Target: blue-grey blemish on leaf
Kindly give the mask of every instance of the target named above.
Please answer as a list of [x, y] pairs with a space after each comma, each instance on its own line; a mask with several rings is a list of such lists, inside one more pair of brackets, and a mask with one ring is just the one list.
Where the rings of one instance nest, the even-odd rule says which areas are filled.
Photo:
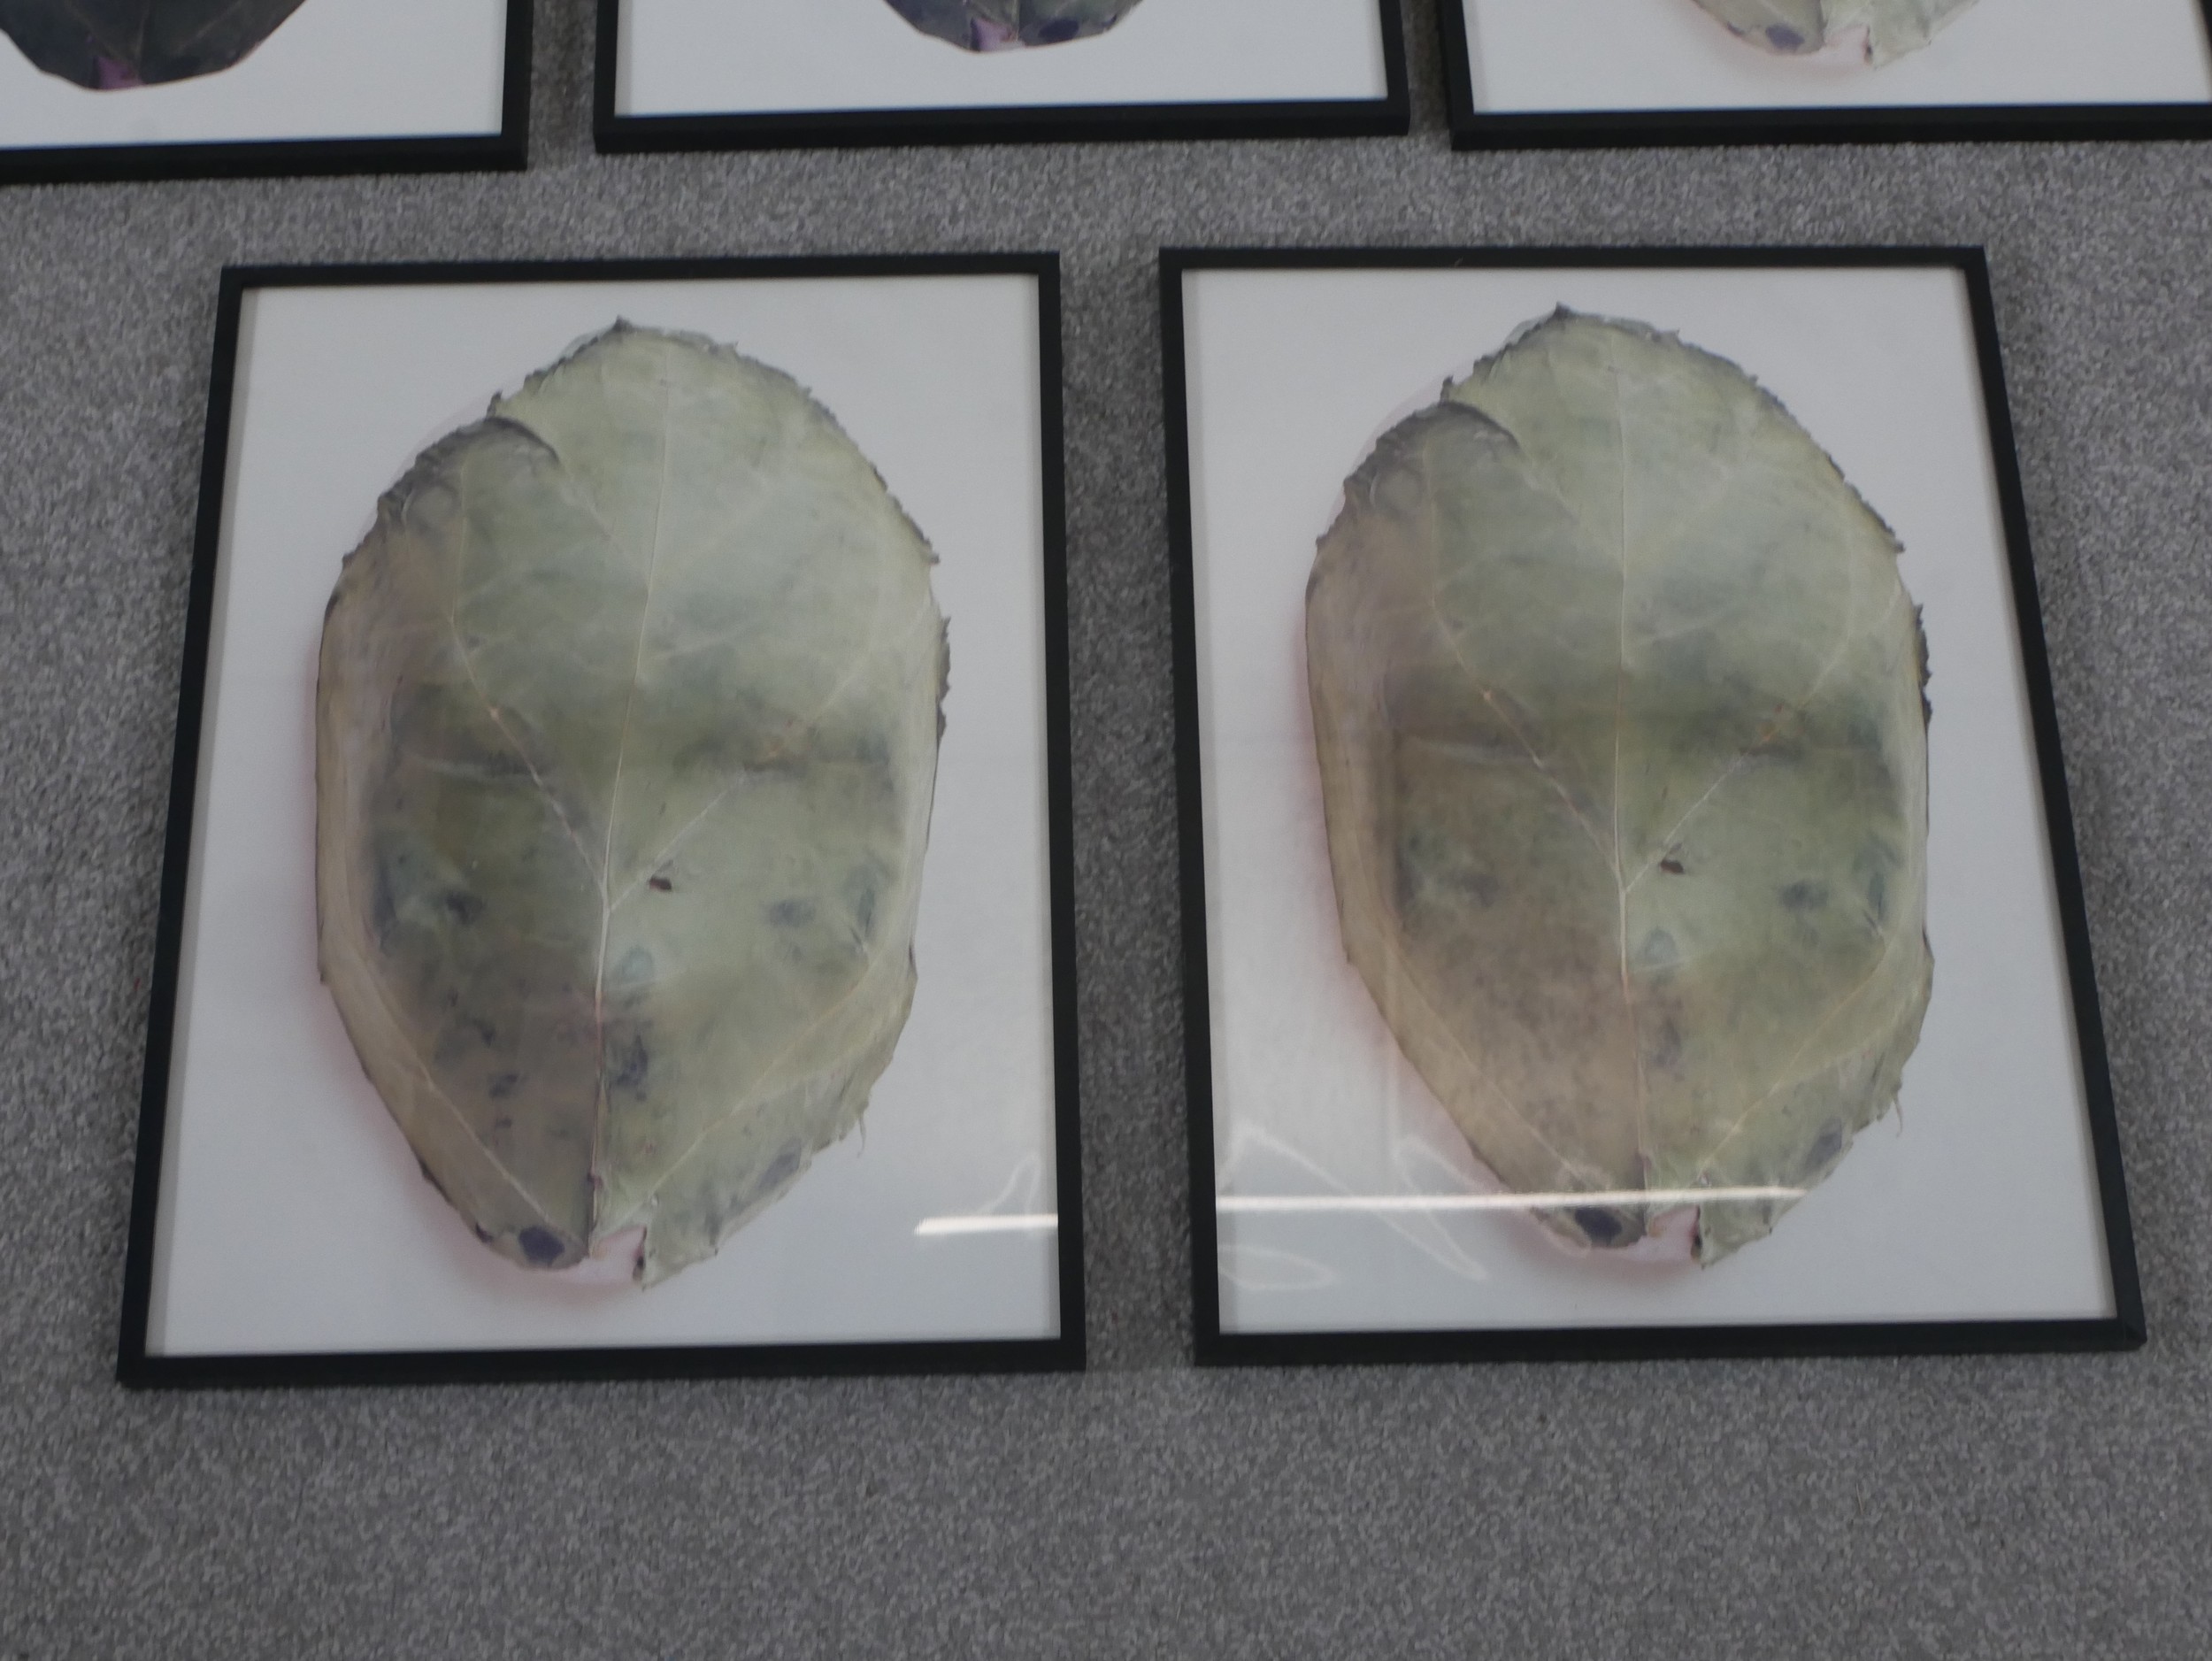
[[1494, 905], [1502, 891], [1502, 885], [1497, 878], [1485, 872], [1468, 870], [1455, 870], [1447, 879], [1453, 888], [1474, 902], [1479, 907], [1487, 909]]
[[1820, 910], [1829, 903], [1829, 891], [1825, 885], [1809, 880], [1798, 880], [1787, 884], [1780, 890], [1779, 896], [1782, 906], [1793, 912], [1804, 913]]
[[388, 941], [396, 925], [397, 916], [389, 862], [380, 859], [374, 866], [368, 920], [370, 931], [380, 945]]
[[521, 1230], [518, 1236], [518, 1243], [526, 1259], [534, 1265], [542, 1267], [557, 1262], [565, 1255], [565, 1248], [560, 1237], [543, 1227], [533, 1226]]
[[645, 1084], [649, 1068], [649, 1054], [641, 1034], [633, 1034], [626, 1044], [619, 1047], [609, 1058], [608, 1085], [611, 1090], [640, 1091]]
[[773, 1193], [795, 1174], [802, 1162], [802, 1151], [795, 1148], [787, 1148], [776, 1157], [763, 1174], [760, 1185], [762, 1193]]

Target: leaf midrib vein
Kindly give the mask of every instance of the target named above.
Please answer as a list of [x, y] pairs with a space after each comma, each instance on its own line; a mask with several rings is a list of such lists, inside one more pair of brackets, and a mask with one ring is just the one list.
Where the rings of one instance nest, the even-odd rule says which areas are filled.
[[654, 496], [640, 615], [609, 797], [604, 846], [597, 874], [602, 909], [595, 974], [594, 1007], [595, 1042], [598, 1080], [588, 1178], [595, 1237], [599, 1234], [597, 1213], [604, 1183], [603, 1168], [609, 1109], [604, 988], [607, 950], [613, 909], [609, 895], [613, 850], [619, 819], [623, 774], [646, 638], [649, 629], [662, 546], [666, 500], [671, 481], [672, 382], [664, 364], [657, 381], [662, 394], [659, 429], [660, 472]]
[[1635, 1119], [1639, 1181], [1647, 1186], [1652, 1160], [1648, 1119], [1648, 1088], [1640, 1036], [1640, 1021], [1629, 963], [1628, 884], [1625, 880], [1622, 841], [1622, 761], [1627, 678], [1630, 558], [1630, 458], [1626, 430], [1626, 399], [1613, 341], [1609, 335], [1605, 348], [1616, 435], [1618, 498], [1617, 532], [1620, 575], [1611, 800], [1613, 821], [1612, 869], [1617, 889], [1619, 983], [1635, 1073]]

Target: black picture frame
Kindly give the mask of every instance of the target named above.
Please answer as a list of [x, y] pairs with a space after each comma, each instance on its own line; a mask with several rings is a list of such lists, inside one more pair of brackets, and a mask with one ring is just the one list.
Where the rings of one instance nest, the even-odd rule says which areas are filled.
[[[2199, 104], [1991, 105], [1611, 111], [1486, 112], [1476, 107], [1464, 0], [1438, 0], [1452, 147], [1461, 151], [1546, 149], [1645, 148], [1733, 145], [2200, 140], [2212, 137], [2212, 100]], [[2212, 0], [2197, 1], [2212, 34]]]
[[[1169, 494], [1194, 1351], [1200, 1365], [1559, 1361], [2128, 1350], [2146, 1342], [2146, 1327], [2079, 865], [1987, 265], [1980, 248], [1584, 248], [1164, 249], [1160, 258], [1166, 459]], [[1572, 268], [1653, 269], [1949, 267], [1963, 278], [1997, 488], [2024, 685], [2050, 858], [2114, 1313], [2107, 1319], [1909, 1320], [1810, 1324], [1235, 1332], [1222, 1327], [1203, 782], [1185, 277], [1207, 271], [1271, 271]]]
[[1156, 142], [1402, 135], [1410, 130], [1410, 100], [1402, 23], [1396, 0], [1378, 0], [1387, 89], [1381, 99], [1306, 102], [1018, 106], [625, 116], [616, 111], [622, 0], [600, 0], [594, 90], [594, 135], [598, 151], [610, 153], [1035, 142]]
[[0, 149], [0, 184], [66, 184], [213, 179], [328, 176], [391, 173], [520, 172], [527, 167], [533, 30], [533, 0], [506, 0], [500, 131], [495, 134], [355, 138], [316, 138]]
[[[1086, 1357], [1079, 1119], [1060, 279], [1056, 253], [1013, 253], [226, 267], [221, 275], [159, 896], [116, 1376], [128, 1388], [252, 1388], [789, 1376], [1080, 1371]], [[1033, 280], [1037, 290], [1045, 814], [1050, 965], [1054, 1163], [1056, 1187], [1058, 1334], [1051, 1338], [580, 1348], [167, 1356], [148, 1351], [170, 1096], [209, 667], [214, 628], [244, 301], [256, 291], [285, 288], [1015, 274]]]

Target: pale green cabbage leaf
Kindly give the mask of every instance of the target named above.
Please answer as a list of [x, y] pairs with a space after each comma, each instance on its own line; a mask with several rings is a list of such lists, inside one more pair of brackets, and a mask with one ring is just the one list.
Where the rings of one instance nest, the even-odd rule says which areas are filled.
[[787, 376], [700, 338], [617, 326], [494, 404], [487, 419], [432, 446], [380, 504], [373, 530], [345, 563], [325, 622], [317, 709], [318, 868], [322, 970], [365, 1068], [433, 1181], [486, 1242], [519, 1264], [550, 1269], [610, 1256], [649, 1283], [707, 1256], [856, 1123], [903, 1028], [916, 981], [912, 949], [947, 676], [946, 625], [931, 592], [932, 552], [836, 420]]
[[1563, 1235], [1597, 1247], [1632, 1245], [1664, 1213], [1695, 1206], [1697, 1255], [1709, 1264], [1764, 1233], [1893, 1102], [1931, 992], [1932, 960], [1925, 938], [1927, 769], [1924, 645], [1891, 534], [1791, 415], [1734, 365], [1649, 328], [1559, 311], [1384, 435], [1354, 476], [1311, 572], [1307, 611], [1308, 676], [1342, 942], [1403, 1050], [1490, 1168]]
[[1816, 52], [1858, 34], [1867, 63], [1878, 65], [1926, 46], [1939, 30], [1974, 4], [1976, 0], [1695, 0], [1738, 36], [1772, 51], [1793, 55]]

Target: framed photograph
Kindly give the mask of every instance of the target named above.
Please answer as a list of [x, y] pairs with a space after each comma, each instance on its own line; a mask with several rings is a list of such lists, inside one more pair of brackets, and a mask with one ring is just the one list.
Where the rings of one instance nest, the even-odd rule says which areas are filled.
[[1457, 149], [1970, 140], [2185, 139], [2212, 137], [2212, 4], [2205, 0], [1440, 0], [1451, 123]]
[[771, 0], [600, 0], [595, 132], [602, 151], [980, 142], [1380, 135], [1409, 131], [1410, 102], [1396, 0], [813, 0], [796, 7]]
[[476, 170], [521, 170], [526, 162], [531, 15], [529, 0], [136, 0], [127, 4], [86, 4], [83, 0], [0, 0], [0, 183]]
[[1600, 250], [1170, 251], [1162, 259], [1176, 638], [1197, 1353], [1209, 1364], [2124, 1348], [2144, 1326], [2065, 785], [1984, 260], [1978, 250]]
[[1082, 1350], [1057, 258], [991, 256], [229, 270], [222, 285], [150, 1021], [119, 1375], [134, 1386], [1079, 1368]]

